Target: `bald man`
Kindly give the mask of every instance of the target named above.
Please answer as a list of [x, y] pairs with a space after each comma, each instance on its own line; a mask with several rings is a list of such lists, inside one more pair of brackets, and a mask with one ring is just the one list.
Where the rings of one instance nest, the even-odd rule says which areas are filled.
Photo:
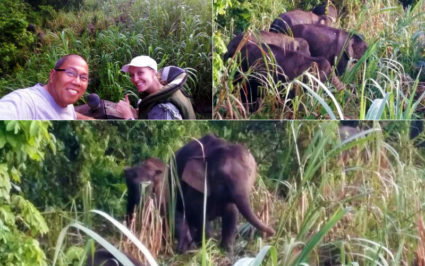
[[70, 54], [63, 57], [58, 60], [54, 68], [50, 71], [48, 83], [44, 85], [39, 83], [32, 87], [16, 90], [6, 95], [0, 99], [0, 119], [5, 120], [65, 120], [84, 119], [85, 117], [81, 116], [75, 112], [73, 104], [81, 98], [86, 91], [89, 81], [89, 74], [88, 65], [85, 59], [78, 55], [74, 54]]

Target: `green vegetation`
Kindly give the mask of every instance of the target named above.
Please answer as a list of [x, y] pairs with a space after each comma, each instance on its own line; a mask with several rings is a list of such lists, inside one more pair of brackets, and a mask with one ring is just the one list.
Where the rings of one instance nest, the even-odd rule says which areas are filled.
[[[409, 139], [409, 122], [360, 122], [363, 131], [342, 142], [338, 133], [338, 122], [295, 121], [291, 122], [254, 121], [242, 122], [220, 121], [176, 122], [140, 121], [135, 123], [117, 122], [21, 122], [11, 121], [0, 123], [1, 165], [0, 226], [0, 258], [12, 264], [26, 264], [36, 261], [41, 265], [51, 265], [55, 259], [57, 265], [79, 265], [96, 241], [109, 243], [139, 258], [144, 258], [124, 236], [124, 232], [105, 212], [121, 222], [125, 212], [126, 190], [123, 174], [123, 168], [153, 155], [167, 162], [175, 150], [192, 139], [210, 132], [234, 142], [244, 143], [252, 152], [257, 161], [259, 177], [252, 193], [252, 205], [258, 216], [277, 231], [275, 236], [264, 239], [241, 219], [233, 257], [218, 249], [218, 239], [207, 240], [202, 249], [182, 255], [174, 254], [171, 249], [172, 242], [154, 242], [163, 240], [157, 233], [162, 227], [148, 194], [144, 192], [141, 234], [135, 234], [154, 256], [158, 263], [174, 265], [205, 263], [211, 265], [234, 264], [237, 260], [254, 261], [268, 265], [292, 265], [304, 262], [313, 265], [329, 263], [366, 265], [389, 264], [413, 265], [415, 261], [424, 259], [421, 249], [425, 246], [424, 215], [424, 182], [425, 152], [418, 144], [425, 140], [424, 132], [414, 140]], [[21, 249], [13, 248], [20, 244]]]
[[[137, 95], [137, 91], [132, 84], [128, 76], [120, 72], [120, 68], [135, 56], [143, 54], [153, 57], [161, 67], [174, 65], [187, 69], [189, 76], [185, 88], [193, 99], [195, 110], [200, 118], [211, 118], [211, 74], [212, 70], [211, 59], [211, 7], [206, 0], [182, 0], [178, 2], [168, 0], [154, 1], [132, 0], [117, 0], [99, 1], [95, 0], [75, 1], [39, 1], [40, 5], [31, 0], [35, 7], [25, 4], [23, 0], [13, 1], [0, 1], [0, 19], [0, 55], [6, 54], [0, 68], [0, 96], [16, 89], [31, 86], [38, 82], [47, 83], [48, 76], [55, 63], [61, 56], [71, 53], [79, 54], [88, 59], [91, 81], [86, 92], [96, 92], [102, 98], [114, 101], [122, 99], [125, 94]], [[20, 22], [13, 27], [8, 26], [11, 20]], [[31, 22], [34, 32], [33, 34], [26, 29]], [[137, 102], [136, 97], [129, 97], [133, 103]], [[57, 3], [52, 8], [51, 3]]]
[[0, 126], [0, 174], [0, 261], [6, 265], [29, 265], [33, 264], [42, 265], [46, 265], [46, 257], [37, 238], [49, 232], [49, 228], [45, 219], [36, 207], [26, 197], [25, 193], [21, 193], [20, 183], [25, 182], [22, 178], [22, 173], [26, 170], [29, 159], [40, 162], [44, 159], [45, 151], [50, 146], [54, 152], [54, 142], [52, 137], [48, 134], [49, 123], [44, 123], [37, 121], [22, 123], [15, 121], [10, 121]]
[[[318, 0], [302, 1], [286, 1], [268, 0], [259, 2], [247, 0], [220, 0], [214, 2], [214, 26], [213, 89], [214, 118], [242, 119], [246, 118], [257, 119], [327, 119], [331, 118], [344, 119], [402, 119], [423, 118], [421, 112], [424, 106], [425, 76], [424, 64], [425, 60], [425, 34], [423, 30], [425, 22], [425, 2], [421, 0], [405, 10], [397, 0], [347, 1], [332, 1], [338, 10], [337, 27], [362, 35], [369, 44], [369, 49], [359, 62], [347, 70], [340, 79], [345, 85], [345, 89], [339, 92], [329, 80], [323, 84], [305, 75], [298, 77], [295, 81], [282, 84], [281, 82], [276, 83], [271, 76], [256, 76], [263, 81], [262, 91], [263, 99], [257, 112], [250, 115], [241, 103], [240, 92], [243, 83], [234, 83], [236, 78], [246, 80], [249, 74], [242, 74], [239, 60], [229, 60], [223, 63], [223, 56], [226, 51], [226, 46], [236, 33], [247, 31], [268, 30], [273, 20], [283, 12], [295, 9], [309, 10], [323, 1]], [[290, 90], [297, 90], [297, 96], [293, 99], [284, 98]]]

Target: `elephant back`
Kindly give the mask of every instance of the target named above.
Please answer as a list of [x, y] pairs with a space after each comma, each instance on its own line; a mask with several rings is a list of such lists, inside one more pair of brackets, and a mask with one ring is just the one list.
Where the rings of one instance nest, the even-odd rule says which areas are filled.
[[270, 27], [270, 32], [278, 32], [288, 34], [292, 31], [293, 26], [297, 25], [310, 24], [323, 25], [332, 26], [332, 18], [325, 15], [318, 15], [311, 11], [296, 10], [292, 10], [281, 14], [280, 16], [273, 21]]
[[243, 33], [239, 34], [230, 41], [227, 47], [227, 51], [224, 56], [225, 61], [230, 57], [234, 56], [237, 52], [243, 50], [247, 50], [246, 47], [253, 46], [258, 49], [262, 45], [264, 50], [268, 50], [266, 45], [273, 45], [279, 47], [284, 51], [294, 51], [302, 53], [306, 55], [310, 55], [308, 43], [304, 39], [300, 38], [295, 38], [279, 33], [263, 31], [257, 32], [251, 32]]

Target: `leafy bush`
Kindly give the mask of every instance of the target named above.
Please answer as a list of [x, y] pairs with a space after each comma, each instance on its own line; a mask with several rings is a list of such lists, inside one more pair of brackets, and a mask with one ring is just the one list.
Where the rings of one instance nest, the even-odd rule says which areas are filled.
[[24, 0], [36, 8], [39, 8], [39, 6], [46, 6], [48, 5], [54, 7], [56, 10], [63, 9], [67, 10], [78, 9], [83, 5], [84, 0], [63, 0], [59, 1], [55, 0]]
[[29, 56], [29, 47], [34, 41], [34, 35], [27, 30], [28, 23], [26, 15], [29, 11], [29, 7], [20, 0], [1, 0], [0, 5], [0, 75], [11, 73], [14, 69], [19, 68], [24, 64], [27, 56]]
[[37, 121], [28, 122], [8, 121], [0, 122], [0, 169], [0, 261], [5, 265], [46, 265], [46, 257], [37, 240], [37, 238], [47, 233], [48, 229], [46, 222], [37, 208], [20, 193], [21, 174], [25, 169], [29, 160], [30, 159], [39, 161], [43, 159], [48, 144], [54, 149], [54, 144], [53, 140], [47, 131], [50, 124]]

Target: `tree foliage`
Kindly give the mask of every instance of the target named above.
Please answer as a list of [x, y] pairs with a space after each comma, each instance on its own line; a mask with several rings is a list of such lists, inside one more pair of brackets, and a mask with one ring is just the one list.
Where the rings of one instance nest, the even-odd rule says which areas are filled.
[[24, 193], [22, 195], [20, 186], [22, 173], [26, 168], [29, 160], [41, 161], [43, 159], [48, 146], [54, 151], [54, 140], [48, 132], [49, 123], [44, 123], [37, 121], [28, 122], [10, 121], [2, 121], [0, 125], [0, 170], [0, 261], [5, 265], [46, 265], [46, 257], [37, 240], [37, 238], [47, 233], [48, 229], [47, 225], [42, 215], [32, 203], [26, 199]]
[[28, 22], [27, 19], [27, 14], [30, 9], [27, 4], [26, 4], [20, 0], [2, 0], [0, 3], [0, 56], [3, 60], [0, 60], [0, 74], [10, 73], [15, 68], [23, 65], [27, 56], [29, 55], [28, 47], [34, 42], [34, 36], [31, 32], [27, 31]]
[[63, 0], [59, 1], [55, 0], [24, 0], [27, 2], [33, 6], [33, 7], [38, 8], [41, 6], [46, 6], [48, 5], [54, 7], [56, 10], [63, 9], [69, 10], [76, 9], [80, 8], [83, 3], [83, 0]]

